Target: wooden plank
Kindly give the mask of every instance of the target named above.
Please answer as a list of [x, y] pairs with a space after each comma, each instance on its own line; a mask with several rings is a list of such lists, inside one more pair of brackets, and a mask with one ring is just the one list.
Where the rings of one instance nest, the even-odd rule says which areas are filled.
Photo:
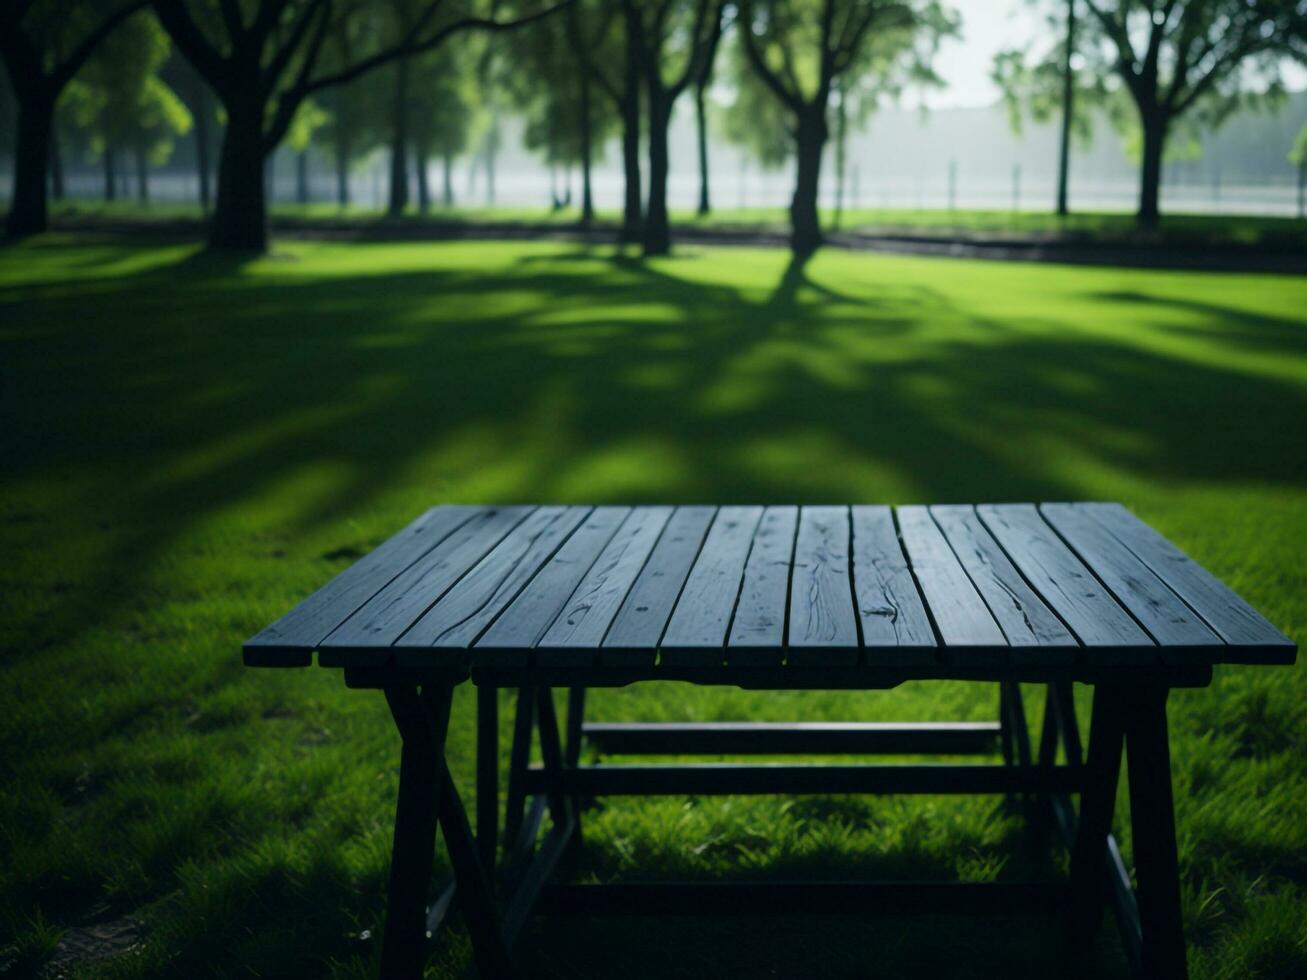
[[1157, 661], [1157, 650], [1152, 640], [1119, 605], [1043, 519], [1032, 504], [978, 505], [977, 514], [1013, 563], [1042, 598], [1071, 630], [1084, 647], [1093, 648], [1084, 654], [1094, 663], [1146, 665]]
[[931, 506], [930, 513], [943, 532], [953, 551], [1013, 648], [1013, 660], [1023, 662], [1073, 662], [1079, 648], [1076, 638], [1030, 587], [983, 525], [972, 506], [968, 505]]
[[855, 614], [849, 564], [851, 527], [848, 507], [840, 506], [802, 507], [795, 549], [791, 582], [787, 661], [793, 665], [830, 664], [848, 665], [858, 663], [860, 656], [857, 618]]
[[531, 659], [531, 651], [549, 629], [574, 591], [630, 512], [630, 507], [596, 507], [581, 525], [474, 645], [473, 664], [492, 664], [502, 666], [526, 665]]
[[590, 512], [590, 507], [539, 507], [508, 535], [413, 625], [396, 643], [396, 663], [402, 666], [415, 666], [434, 661], [437, 655], [431, 647], [466, 650], [518, 594]]
[[672, 507], [639, 507], [631, 512], [568, 600], [563, 610], [536, 648], [536, 664], [553, 666], [592, 665], [598, 662], [598, 650], [613, 620], [672, 515]]
[[390, 646], [431, 606], [437, 601], [474, 565], [536, 508], [528, 506], [486, 508], [449, 535], [438, 545], [393, 580], [329, 635], [320, 645], [319, 662], [325, 666], [359, 666], [388, 663], [393, 655]]
[[863, 646], [868, 663], [902, 664], [935, 662], [938, 652], [935, 634], [896, 532], [891, 508], [887, 506], [855, 506], [851, 508], [854, 599], [860, 622]]
[[1196, 658], [1209, 662], [1219, 660], [1223, 641], [1133, 553], [1090, 515], [1067, 504], [1044, 504], [1039, 508], [1042, 515], [1153, 638], [1161, 649], [1163, 660], [1171, 657]]
[[998, 659], [1008, 662], [1010, 649], [1003, 633], [925, 506], [903, 506], [896, 509], [901, 537], [916, 578], [943, 645], [945, 658], [956, 663], [976, 663]]
[[1118, 503], [1086, 503], [1075, 505], [1104, 526], [1188, 604], [1229, 645], [1220, 652], [1224, 660], [1232, 662], [1288, 664], [1296, 660], [1297, 645], [1223, 582], [1150, 526]]
[[742, 584], [728, 641], [727, 661], [732, 664], [782, 664], [784, 659], [785, 628], [791, 565], [798, 521], [798, 508], [791, 506], [766, 508], [755, 532], [751, 549], [744, 571]]
[[723, 663], [725, 645], [754, 533], [762, 517], [763, 508], [759, 506], [728, 506], [719, 510], [672, 614], [660, 647], [660, 664], [668, 666], [711, 665]]
[[313, 652], [327, 635], [401, 573], [442, 541], [448, 535], [478, 514], [483, 508], [467, 506], [440, 506], [431, 509], [329, 581], [283, 616], [245, 642], [244, 658], [247, 665], [308, 665]]
[[686, 579], [701, 549], [707, 531], [716, 513], [716, 508], [707, 506], [678, 507], [666, 526], [646, 564], [629, 592], [602, 643], [601, 660], [605, 665], [648, 666], [655, 664], [658, 646]]

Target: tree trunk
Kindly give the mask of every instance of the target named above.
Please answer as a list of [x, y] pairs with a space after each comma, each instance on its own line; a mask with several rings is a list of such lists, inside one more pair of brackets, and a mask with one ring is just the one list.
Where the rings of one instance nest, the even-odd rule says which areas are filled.
[[351, 154], [349, 140], [343, 135], [338, 135], [334, 149], [337, 189], [337, 203], [342, 208], [347, 207], [350, 203], [349, 170]]
[[484, 160], [487, 185], [486, 190], [487, 205], [491, 206], [495, 205], [496, 189], [496, 157], [500, 135], [500, 122], [497, 109], [496, 111], [486, 139]]
[[1156, 227], [1160, 219], [1159, 202], [1167, 124], [1160, 112], [1154, 111], [1140, 111], [1143, 134], [1143, 145], [1141, 165], [1139, 208], [1137, 214], [1138, 225], [1145, 228]]
[[812, 255], [823, 242], [818, 207], [818, 192], [822, 158], [828, 135], [823, 106], [809, 106], [800, 114], [796, 131], [796, 156], [797, 168], [795, 190], [790, 208], [791, 228], [791, 248], [796, 258], [805, 259]]
[[393, 217], [402, 215], [408, 204], [407, 135], [407, 106], [408, 62], [406, 58], [400, 58], [395, 65], [396, 80], [391, 153], [391, 175], [388, 214]]
[[1074, 78], [1072, 64], [1074, 52], [1076, 23], [1075, 0], [1067, 0], [1067, 27], [1063, 85], [1063, 93], [1056, 208], [1058, 216], [1067, 216], [1069, 212], [1069, 202], [1068, 198], [1070, 142], [1074, 107]]
[[454, 203], [454, 196], [452, 174], [452, 155], [446, 152], [443, 156], [443, 184], [442, 193], [444, 206], [448, 208], [453, 207]]
[[639, 11], [634, 3], [626, 2], [624, 6], [625, 16], [625, 63], [623, 96], [621, 108], [623, 127], [624, 203], [622, 228], [619, 239], [621, 243], [633, 244], [641, 240], [643, 222], [640, 154], [641, 103], [640, 105], [642, 28]]
[[65, 196], [65, 183], [61, 147], [57, 127], [52, 125], [50, 152], [51, 193], [54, 200], [63, 200]]
[[149, 183], [147, 154], [144, 148], [139, 146], [135, 148], [135, 153], [138, 199], [140, 203], [145, 204], [149, 202]]
[[267, 199], [265, 193], [265, 154], [263, 146], [263, 106], [261, 101], [253, 100], [253, 105], [241, 105], [232, 100], [227, 107], [228, 117], [220, 156], [215, 207], [211, 225], [209, 243], [213, 249], [265, 251], [267, 246]]
[[1302, 159], [1299, 164], [1298, 173], [1298, 195], [1297, 199], [1298, 207], [1298, 219], [1307, 218], [1307, 152], [1305, 152]]
[[589, 75], [582, 67], [579, 71], [580, 85], [580, 120], [582, 191], [582, 205], [580, 223], [584, 228], [593, 222], [594, 216], [591, 181], [592, 159], [592, 123], [591, 84]]
[[671, 105], [664, 92], [652, 88], [648, 93], [649, 111], [649, 130], [648, 141], [650, 174], [649, 179], [648, 204], [643, 227], [643, 255], [648, 256], [667, 255], [670, 251], [670, 232], [666, 197], [669, 168], [668, 130], [670, 121]]
[[696, 121], [697, 125], [698, 159], [700, 183], [699, 191], [698, 216], [707, 216], [710, 212], [709, 175], [709, 165], [705, 98], [706, 78], [701, 78], [695, 89]]
[[308, 204], [310, 199], [308, 164], [308, 153], [306, 148], [297, 152], [296, 161], [296, 193], [298, 204]]
[[847, 126], [847, 110], [844, 91], [842, 89], [837, 114], [836, 145], [836, 198], [833, 222], [834, 230], [838, 231], [841, 227], [843, 214], [845, 195]]
[[15, 148], [15, 168], [9, 212], [6, 221], [6, 235], [16, 238], [44, 232], [48, 228], [47, 173], [53, 125], [54, 98], [42, 93], [34, 97], [30, 96], [19, 102], [17, 142]]
[[415, 165], [417, 181], [417, 189], [419, 210], [422, 215], [428, 214], [430, 209], [430, 192], [427, 169], [428, 165], [428, 154], [426, 146], [420, 140], [415, 146]]
[[113, 146], [107, 142], [102, 155], [104, 186], [104, 200], [113, 202], [117, 196], [116, 161]]
[[199, 187], [199, 194], [203, 212], [207, 214], [211, 206], [212, 194], [210, 182], [211, 169], [210, 156], [210, 134], [209, 123], [211, 111], [208, 89], [198, 72], [192, 71], [193, 84], [192, 99], [195, 109], [194, 114], [196, 165]]

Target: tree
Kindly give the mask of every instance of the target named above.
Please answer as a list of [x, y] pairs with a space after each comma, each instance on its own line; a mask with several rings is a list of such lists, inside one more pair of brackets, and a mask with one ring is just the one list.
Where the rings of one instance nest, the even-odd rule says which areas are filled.
[[1299, 219], [1307, 218], [1307, 123], [1305, 123], [1298, 134], [1288, 157], [1289, 161], [1297, 167], [1297, 213]]
[[727, 66], [734, 97], [722, 114], [721, 128], [723, 137], [766, 170], [777, 170], [791, 158], [794, 148], [787, 109], [768, 89], [750, 65], [737, 34], [737, 42], [730, 46]]
[[1091, 71], [1114, 77], [1133, 108], [1133, 124], [1139, 133], [1140, 182], [1137, 218], [1144, 228], [1157, 224], [1163, 163], [1169, 139], [1183, 118], [1207, 127], [1219, 126], [1238, 106], [1282, 95], [1280, 72], [1283, 59], [1307, 60], [1307, 3], [1302, 0], [1085, 0], [1086, 14], [1080, 27], [1080, 52], [1086, 57]]
[[700, 184], [699, 200], [697, 214], [704, 217], [710, 213], [711, 207], [709, 188], [708, 127], [706, 108], [706, 92], [712, 80], [717, 48], [726, 26], [726, 8], [724, 3], [719, 5], [716, 17], [717, 29], [710, 42], [710, 47], [700, 62], [695, 79], [695, 96], [697, 143]]
[[739, 21], [742, 45], [753, 70], [787, 111], [794, 143], [796, 182], [790, 210], [792, 251], [800, 260], [809, 257], [823, 242], [818, 207], [818, 192], [824, 149], [830, 135], [828, 117], [831, 94], [844, 75], [864, 69], [874, 61], [883, 72], [906, 70], [910, 74], [925, 74], [940, 37], [956, 29], [956, 23], [932, 0], [741, 0]]
[[[385, 140], [388, 96], [385, 73], [377, 71], [332, 87], [322, 94], [328, 114], [316, 137], [329, 148], [335, 169], [337, 204], [343, 208], [350, 204], [350, 174], [355, 160], [371, 151]], [[383, 26], [378, 18], [355, 17], [337, 22], [330, 30], [322, 52], [323, 71], [329, 73], [341, 72], [356, 61], [356, 53], [368, 50]]]
[[445, 207], [453, 206], [452, 163], [467, 147], [476, 109], [473, 76], [467, 69], [467, 48], [458, 49], [448, 46], [418, 59], [414, 72], [412, 112], [410, 124], [418, 181], [419, 209], [424, 215], [430, 208], [431, 196], [428, 180], [428, 165], [433, 156], [442, 161], [442, 202]]
[[5, 232], [13, 238], [43, 232], [48, 226], [47, 176], [54, 133], [54, 111], [60, 96], [99, 45], [127, 18], [146, 5], [147, 0], [0, 0], [0, 53], [19, 109], [12, 194]]
[[338, 10], [333, 0], [251, 0], [244, 4], [229, 0], [153, 0], [156, 12], [175, 43], [207, 81], [223, 105], [227, 121], [219, 165], [217, 198], [209, 238], [211, 247], [264, 251], [267, 241], [263, 164], [285, 135], [303, 101], [315, 92], [350, 81], [397, 59], [433, 49], [453, 35], [469, 29], [502, 30], [515, 28], [552, 13], [557, 6], [523, 12], [516, 7], [506, 20], [495, 16], [504, 4], [486, 0], [470, 8], [445, 0], [425, 0], [410, 32], [393, 44], [379, 44], [342, 66], [325, 70], [320, 56], [330, 29], [356, 17], [370, 17], [373, 11], [364, 5], [344, 5]]
[[715, 51], [722, 28], [722, 5], [716, 0], [624, 0], [630, 48], [637, 52], [643, 76], [647, 105], [649, 171], [649, 188], [642, 235], [643, 254], [647, 256], [667, 254], [670, 250], [670, 233], [666, 200], [669, 165], [668, 129], [676, 100], [700, 72], [711, 53]]
[[569, 12], [570, 30], [574, 38], [574, 51], [586, 73], [612, 105], [621, 121], [624, 182], [623, 220], [619, 240], [627, 244], [638, 242], [642, 234], [643, 218], [640, 154], [641, 67], [638, 46], [640, 35], [634, 23], [638, 15], [637, 7], [628, 3], [617, 4], [609, 0], [582, 0]]
[[104, 165], [106, 200], [115, 198], [120, 153], [130, 151], [134, 159], [138, 197], [143, 203], [149, 199], [148, 168], [165, 163], [173, 151], [174, 137], [188, 132], [192, 117], [181, 100], [158, 74], [170, 55], [168, 37], [154, 19], [141, 16], [129, 19], [100, 45], [66, 91], [63, 102], [90, 139], [90, 149], [101, 157]]

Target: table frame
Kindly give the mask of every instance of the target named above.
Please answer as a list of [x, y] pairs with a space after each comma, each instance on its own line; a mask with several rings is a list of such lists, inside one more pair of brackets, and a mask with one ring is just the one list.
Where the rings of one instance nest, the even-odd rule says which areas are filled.
[[[630, 669], [616, 668], [416, 671], [387, 668], [346, 668], [348, 686], [383, 690], [403, 743], [381, 971], [386, 978], [420, 978], [430, 940], [455, 898], [459, 903], [482, 977], [514, 977], [512, 947], [531, 914], [872, 914], [1063, 911], [1071, 951], [1084, 952], [1097, 932], [1105, 905], [1113, 910], [1135, 975], [1168, 980], [1187, 977], [1165, 707], [1171, 687], [1205, 686], [1211, 666], [1128, 672], [1112, 670], [1109, 680], [1082, 666], [1005, 672], [942, 670], [940, 675], [999, 682], [999, 723], [992, 725], [674, 725], [584, 725], [585, 689], [671, 679], [763, 689], [885, 689], [922, 676], [922, 670], [797, 671], [792, 668]], [[589, 797], [620, 794], [863, 793], [1000, 793], [1018, 796], [1036, 826], [1051, 826], [1071, 851], [1067, 881], [912, 883], [908, 882], [686, 883], [571, 885], [550, 880], [561, 861], [581, 840], [580, 805]], [[964, 754], [997, 737], [1003, 760], [999, 765], [750, 765], [581, 766], [581, 742], [585, 738], [622, 754], [782, 754], [825, 753]], [[477, 828], [475, 837], [445, 760], [444, 747], [453, 688], [470, 677], [477, 689]], [[1133, 887], [1111, 829], [1122, 759], [1126, 757], [1137, 888]], [[499, 825], [499, 690], [517, 690], [501, 852]], [[1046, 684], [1045, 717], [1037, 746], [1031, 741], [1019, 684]], [[428, 906], [436, 826], [442, 829], [455, 878]], [[1073, 680], [1095, 685], [1088, 746], [1082, 749], [1072, 693]], [[565, 737], [552, 698], [555, 687], [568, 691]], [[528, 764], [537, 737], [543, 764]], [[540, 840], [545, 812], [553, 826]]]

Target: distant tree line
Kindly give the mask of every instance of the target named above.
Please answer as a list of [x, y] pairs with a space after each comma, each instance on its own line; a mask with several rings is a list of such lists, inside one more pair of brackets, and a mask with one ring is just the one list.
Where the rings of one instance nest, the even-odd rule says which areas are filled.
[[[389, 151], [389, 213], [405, 213], [414, 177], [418, 210], [454, 202], [453, 162], [469, 152], [492, 200], [504, 115], [511, 112], [525, 119], [525, 142], [555, 173], [581, 171], [580, 222], [594, 221], [591, 173], [602, 147], [618, 136], [625, 184], [621, 238], [652, 257], [671, 249], [667, 186], [671, 165], [668, 132], [675, 107], [690, 92], [696, 121], [700, 214], [711, 209], [707, 131], [713, 125], [764, 168], [794, 162], [790, 244], [800, 258], [820, 247], [825, 231], [817, 197], [832, 144], [837, 225], [845, 197], [848, 135], [884, 100], [912, 85], [936, 85], [935, 61], [942, 40], [959, 34], [959, 22], [943, 0], [106, 0], [0, 0], [0, 53], [13, 97], [13, 190], [5, 229], [14, 238], [41, 232], [48, 225], [48, 193], [61, 194], [66, 156], [99, 161], [107, 197], [115, 197], [130, 171], [138, 197], [149, 196], [148, 170], [166, 160], [179, 137], [190, 132], [213, 248], [263, 250], [267, 243], [266, 167], [278, 146], [295, 153], [298, 198], [308, 200], [308, 147], [315, 144], [332, 158], [338, 202], [348, 204], [353, 163], [379, 147]], [[1278, 100], [1284, 59], [1307, 61], [1307, 0], [1029, 0], [1046, 11], [1055, 43], [1042, 50], [1005, 50], [994, 67], [1015, 119], [1061, 117], [1061, 160], [1057, 209], [1066, 213], [1070, 143], [1103, 108], [1136, 148], [1140, 167], [1139, 221], [1156, 223], [1163, 160], [1191, 141], [1196, 128], [1217, 126], [1240, 105]], [[571, 193], [550, 182], [555, 208], [568, 207]], [[442, 175], [438, 193], [428, 182], [434, 163]]]

